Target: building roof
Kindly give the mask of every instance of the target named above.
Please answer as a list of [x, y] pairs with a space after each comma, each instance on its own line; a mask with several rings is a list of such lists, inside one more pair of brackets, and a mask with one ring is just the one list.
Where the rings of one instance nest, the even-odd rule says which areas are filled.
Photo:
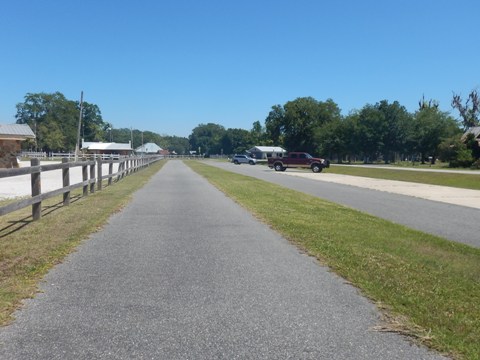
[[35, 138], [35, 135], [31, 129], [27, 124], [0, 124], [0, 137], [4, 138], [7, 137], [13, 139], [20, 139]]
[[94, 142], [86, 142], [82, 141], [82, 149], [86, 150], [95, 151], [105, 151], [105, 150], [109, 151], [128, 150], [132, 150], [130, 142], [128, 143], [118, 143], [110, 142], [112, 143]]
[[156, 144], [154, 143], [147, 143], [135, 149], [136, 152], [143, 153], [159, 153], [157, 152], [164, 150]]
[[264, 152], [286, 152], [286, 150], [280, 147], [276, 146], [256, 146], [250, 149], [249, 148], [249, 152], [257, 151]]
[[470, 133], [472, 133], [475, 137], [476, 138], [480, 136], [480, 126], [475, 126], [477, 127], [472, 127], [468, 129], [464, 135], [464, 136]]

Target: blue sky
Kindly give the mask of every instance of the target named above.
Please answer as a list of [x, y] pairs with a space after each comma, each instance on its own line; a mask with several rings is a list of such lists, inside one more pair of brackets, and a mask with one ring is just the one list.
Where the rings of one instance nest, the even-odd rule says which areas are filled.
[[82, 90], [86, 101], [100, 106], [104, 120], [119, 128], [133, 128], [169, 135], [188, 136], [198, 124], [212, 122], [231, 128], [251, 129], [253, 121], [259, 120], [263, 125], [271, 107], [307, 95], [319, 100], [333, 99], [345, 114], [381, 100], [398, 101], [411, 112], [415, 111], [422, 96], [439, 101], [441, 109], [457, 117], [450, 105], [453, 91], [467, 97], [469, 92], [480, 87], [480, 48], [478, 23], [480, 0], [290, 0], [210, 0], [138, 0], [134, 1], [112, 0], [3, 0], [0, 5], [0, 123], [15, 123], [16, 104], [22, 102], [27, 93], [60, 91], [70, 100], [79, 100]]

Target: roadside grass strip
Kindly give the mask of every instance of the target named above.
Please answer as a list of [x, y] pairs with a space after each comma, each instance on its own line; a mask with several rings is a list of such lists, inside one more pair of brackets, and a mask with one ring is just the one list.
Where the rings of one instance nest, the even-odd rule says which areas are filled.
[[437, 172], [414, 171], [376, 168], [370, 168], [358, 166], [336, 166], [333, 164], [326, 171], [329, 173], [373, 178], [389, 180], [412, 182], [433, 185], [446, 186], [476, 190], [480, 190], [480, 171], [472, 174]]
[[236, 174], [197, 162], [185, 161], [189, 166], [226, 194], [307, 253], [317, 258], [322, 263], [360, 289], [362, 293], [376, 303], [385, 315], [385, 322], [371, 330], [399, 332], [441, 352], [457, 358], [480, 359], [480, 250], [418, 231], [327, 201], [254, 178]]
[[159, 161], [136, 173], [126, 177], [112, 185], [85, 197], [81, 197], [81, 189], [73, 193], [70, 206], [62, 206], [62, 196], [47, 200], [42, 203], [42, 218], [37, 221], [32, 221], [31, 208], [26, 208], [0, 217], [0, 325], [7, 325], [12, 319], [12, 313], [20, 306], [23, 299], [33, 297], [38, 291], [37, 283], [54, 265], [59, 263], [92, 233], [98, 231], [108, 220], [112, 214], [122, 209], [130, 200], [133, 193], [144, 185], [155, 173], [159, 171], [165, 162]]

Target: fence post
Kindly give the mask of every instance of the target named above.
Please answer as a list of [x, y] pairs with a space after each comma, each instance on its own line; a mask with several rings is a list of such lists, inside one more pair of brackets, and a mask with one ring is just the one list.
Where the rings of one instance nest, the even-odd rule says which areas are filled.
[[100, 156], [97, 161], [97, 188], [100, 192], [102, 189], [102, 159]]
[[[36, 196], [41, 194], [41, 172], [39, 171], [37, 172], [31, 173], [31, 187], [32, 197]], [[41, 210], [42, 206], [41, 202], [39, 202], [32, 205], [32, 216], [34, 221], [40, 219], [41, 217]], [[31, 166], [39, 166], [41, 161], [37, 158], [33, 158], [35, 159], [31, 159]]]
[[[83, 182], [86, 182], [88, 179], [88, 168], [86, 164], [83, 164], [82, 167], [82, 174]], [[83, 196], [88, 196], [88, 184], [87, 184], [83, 186]]]
[[120, 160], [119, 163], [117, 174], [117, 182], [123, 177], [123, 173], [124, 161]]
[[90, 192], [93, 193], [95, 192], [95, 166], [96, 162], [93, 160], [94, 161], [90, 166], [90, 180], [94, 180], [90, 183]]
[[112, 181], [113, 181], [112, 177], [113, 171], [113, 161], [114, 160], [110, 159], [109, 166], [109, 173], [108, 184], [109, 186], [112, 185]]
[[[69, 167], [67, 167], [62, 169], [63, 185], [63, 187], [67, 187], [70, 186], [70, 180]], [[63, 205], [67, 207], [70, 203], [70, 191], [63, 193]], [[69, 159], [64, 157], [63, 159], [62, 157], [62, 163], [68, 163]]]

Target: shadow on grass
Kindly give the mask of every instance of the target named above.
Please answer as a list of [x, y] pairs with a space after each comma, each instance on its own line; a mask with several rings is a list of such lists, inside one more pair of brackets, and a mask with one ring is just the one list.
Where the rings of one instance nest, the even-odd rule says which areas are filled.
[[[6, 226], [0, 229], [0, 238], [4, 238], [24, 228], [33, 222], [33, 219], [31, 215], [19, 219], [8, 221]], [[41, 213], [42, 217], [47, 216], [64, 207], [63, 202], [60, 202], [50, 205], [43, 206]], [[83, 197], [80, 195], [71, 196], [70, 203], [74, 203], [80, 200]]]

